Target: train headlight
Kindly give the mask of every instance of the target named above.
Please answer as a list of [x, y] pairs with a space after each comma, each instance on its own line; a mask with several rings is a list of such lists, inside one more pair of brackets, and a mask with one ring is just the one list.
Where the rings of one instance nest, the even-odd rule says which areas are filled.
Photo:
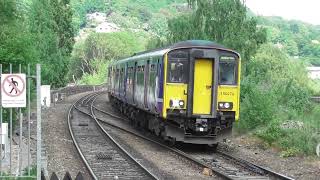
[[227, 109], [231, 108], [230, 107], [230, 102], [229, 104], [228, 102], [224, 104], [224, 107]]
[[232, 109], [233, 107], [233, 103], [231, 102], [219, 102], [218, 104], [218, 108], [221, 109]]
[[179, 101], [180, 108], [183, 108], [184, 106], [184, 101], [182, 100]]
[[184, 102], [183, 100], [175, 100], [171, 99], [169, 102], [170, 107], [173, 108], [183, 108], [185, 103]]

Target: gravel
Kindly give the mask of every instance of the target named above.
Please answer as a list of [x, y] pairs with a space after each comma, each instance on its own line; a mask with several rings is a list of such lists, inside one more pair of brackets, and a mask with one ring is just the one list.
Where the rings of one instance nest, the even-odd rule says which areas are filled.
[[82, 173], [85, 179], [89, 179], [89, 174], [76, 149], [71, 138], [68, 127], [67, 121], [67, 117], [68, 111], [71, 105], [77, 100], [88, 93], [83, 93], [70, 96], [60, 103], [56, 104], [56, 106], [51, 107], [43, 112], [43, 116], [42, 125], [44, 142], [46, 146], [47, 162], [49, 177], [54, 171], [61, 180], [68, 171], [71, 176], [74, 180], [79, 171]]
[[280, 156], [281, 152], [277, 148], [267, 146], [260, 140], [256, 138], [251, 135], [244, 135], [234, 134], [233, 138], [229, 141], [220, 145], [220, 150], [233, 154], [235, 156], [246, 160], [262, 166], [267, 167], [275, 171], [296, 179], [315, 180], [320, 180], [320, 161], [319, 157], [305, 157], [301, 156], [295, 157], [289, 157], [285, 158]]
[[[202, 173], [203, 169], [189, 161], [166, 149], [142, 139], [126, 133], [122, 131], [118, 130], [107, 125], [103, 125], [103, 126], [120, 144], [136, 158], [146, 167], [150, 168], [152, 172], [162, 179], [213, 179], [220, 179], [213, 175], [213, 177], [203, 175]], [[126, 122], [119, 120], [115, 119], [103, 114], [96, 111], [96, 116], [107, 121], [120, 126], [128, 129], [132, 131], [137, 131]], [[105, 96], [100, 97], [95, 104], [98, 107], [105, 110], [110, 111], [110, 107]]]

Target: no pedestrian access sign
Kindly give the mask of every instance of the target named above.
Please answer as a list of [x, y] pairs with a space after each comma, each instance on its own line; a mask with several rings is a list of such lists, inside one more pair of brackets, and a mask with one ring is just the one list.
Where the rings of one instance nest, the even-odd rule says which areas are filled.
[[26, 107], [26, 75], [24, 74], [2, 74], [1, 77], [1, 88], [2, 106], [6, 108], [19, 107]]

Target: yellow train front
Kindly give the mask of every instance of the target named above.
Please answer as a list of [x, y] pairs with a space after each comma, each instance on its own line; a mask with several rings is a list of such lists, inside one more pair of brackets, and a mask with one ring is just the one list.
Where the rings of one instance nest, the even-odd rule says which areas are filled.
[[[213, 42], [207, 41], [192, 40], [177, 43], [171, 46], [158, 50], [144, 52], [123, 60], [118, 61], [109, 67], [109, 82], [109, 93], [111, 101], [114, 104], [135, 123], [154, 132], [158, 135], [169, 140], [197, 144], [215, 144], [231, 134], [233, 124], [239, 117], [240, 79], [240, 57], [238, 53]], [[127, 80], [128, 75], [126, 68], [133, 74], [132, 79]], [[119, 83], [123, 83], [123, 88], [117, 87]], [[127, 93], [126, 88], [131, 88], [131, 92]], [[120, 74], [123, 66], [123, 75]], [[143, 85], [139, 86], [139, 80]], [[118, 91], [124, 91], [122, 94]], [[133, 97], [127, 97], [128, 94]], [[154, 74], [151, 74], [153, 69]]]

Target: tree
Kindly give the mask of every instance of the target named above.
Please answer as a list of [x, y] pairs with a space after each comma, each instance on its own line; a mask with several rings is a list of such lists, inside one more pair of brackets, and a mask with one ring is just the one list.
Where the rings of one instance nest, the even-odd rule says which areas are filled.
[[73, 42], [73, 31], [71, 27], [70, 12], [67, 5], [68, 1], [62, 0], [61, 1], [55, 0], [33, 0], [31, 6], [29, 18], [30, 26], [31, 33], [35, 34], [35, 45], [38, 51], [39, 57], [39, 61], [42, 65], [42, 80], [44, 84], [50, 84], [54, 87], [59, 87], [65, 85], [67, 81], [66, 75], [68, 71], [69, 57], [72, 50]]
[[2, 25], [13, 22], [17, 17], [17, 15], [16, 2], [13, 0], [0, 0], [0, 25]]
[[12, 0], [0, 0], [0, 60], [0, 64], [6, 65], [10, 63], [13, 64], [13, 67], [19, 67], [16, 65], [20, 64], [24, 65], [29, 64], [35, 64], [37, 61], [37, 54], [36, 49], [34, 46], [33, 35], [29, 31], [27, 24], [25, 15], [21, 13], [25, 9], [20, 9], [24, 6], [17, 6], [16, 1]]
[[170, 38], [169, 41], [174, 42], [189, 39], [203, 39], [212, 40], [234, 49], [240, 52], [244, 60], [247, 61], [252, 57], [260, 45], [266, 41], [266, 30], [257, 27], [257, 21], [253, 18], [247, 18], [247, 9], [242, 1], [238, 0], [188, 0], [189, 4], [194, 10], [194, 12], [190, 14], [185, 14], [177, 18], [171, 19], [169, 22], [169, 34]]
[[58, 35], [59, 41], [59, 48], [65, 51], [63, 54], [66, 56], [68, 56], [71, 54], [74, 43], [74, 29], [72, 25], [72, 17], [73, 13], [70, 4], [70, 0], [50, 0], [51, 4], [54, 21], [55, 21], [54, 26], [54, 30], [57, 35]]
[[144, 47], [138, 41], [136, 34], [127, 32], [118, 32], [114, 33], [91, 33], [84, 41], [80, 41], [75, 44], [75, 48], [71, 58], [70, 67], [74, 67], [69, 71], [69, 78], [74, 78], [78, 79], [85, 74], [96, 74], [99, 72], [101, 65], [113, 60], [117, 60], [132, 55], [136, 52], [142, 51]]

